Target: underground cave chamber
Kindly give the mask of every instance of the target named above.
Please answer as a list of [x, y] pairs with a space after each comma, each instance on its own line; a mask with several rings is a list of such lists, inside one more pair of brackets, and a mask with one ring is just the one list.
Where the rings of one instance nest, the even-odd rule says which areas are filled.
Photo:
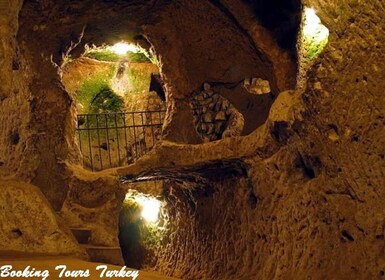
[[138, 1], [134, 0], [84, 1], [0, 1], [0, 135], [2, 140], [0, 144], [0, 264], [10, 260], [17, 266], [19, 255], [31, 261], [40, 261], [39, 256], [49, 256], [48, 267], [58, 256], [67, 256], [77, 265], [92, 266], [99, 262], [140, 269], [143, 279], [359, 279], [382, 279], [384, 274], [383, 249], [385, 211], [383, 206], [384, 118], [383, 86], [384, 36], [381, 12], [385, 7], [381, 1], [324, 1], [302, 0]]

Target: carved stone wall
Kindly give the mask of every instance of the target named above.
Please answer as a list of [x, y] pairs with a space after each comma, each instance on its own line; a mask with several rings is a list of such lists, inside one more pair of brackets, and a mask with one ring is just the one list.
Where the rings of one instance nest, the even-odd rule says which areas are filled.
[[226, 137], [239, 136], [242, 132], [244, 124], [244, 120], [242, 114], [238, 112], [235, 108], [226, 98], [222, 97], [219, 93], [214, 91], [208, 83], [205, 83], [202, 91], [198, 91], [191, 98], [192, 113], [193, 113], [196, 130], [203, 139], [204, 142], [214, 141]]

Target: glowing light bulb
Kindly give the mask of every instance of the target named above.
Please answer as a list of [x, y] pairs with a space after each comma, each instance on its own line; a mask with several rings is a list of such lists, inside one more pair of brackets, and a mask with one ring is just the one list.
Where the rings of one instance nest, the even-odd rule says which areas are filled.
[[117, 43], [111, 47], [111, 50], [115, 52], [115, 53], [119, 55], [124, 55], [128, 53], [126, 52], [131, 52], [135, 53], [139, 52], [139, 48], [135, 45], [133, 44], [129, 44], [124, 42], [121, 42]]
[[159, 214], [161, 204], [160, 201], [154, 198], [142, 198], [138, 200], [139, 203], [142, 207], [141, 215], [146, 221], [154, 223], [157, 222]]

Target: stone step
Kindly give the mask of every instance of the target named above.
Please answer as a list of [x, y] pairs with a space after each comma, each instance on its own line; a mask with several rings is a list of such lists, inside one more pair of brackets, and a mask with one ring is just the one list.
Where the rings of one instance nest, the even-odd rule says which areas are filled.
[[87, 228], [71, 228], [72, 233], [75, 237], [77, 240], [79, 244], [88, 244], [89, 240], [91, 236], [91, 230]]
[[122, 257], [121, 248], [119, 247], [108, 247], [102, 246], [86, 245], [82, 245], [83, 248], [85, 248], [90, 258], [90, 261], [93, 262], [103, 263], [124, 266], [123, 255]]

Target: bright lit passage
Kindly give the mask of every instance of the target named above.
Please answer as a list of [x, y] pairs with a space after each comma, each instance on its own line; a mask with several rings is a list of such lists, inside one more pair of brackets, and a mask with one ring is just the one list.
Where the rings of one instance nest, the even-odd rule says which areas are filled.
[[129, 44], [124, 42], [121, 42], [117, 43], [111, 47], [108, 48], [110, 49], [119, 55], [125, 55], [129, 52], [136, 53], [140, 52], [140, 48], [137, 46], [133, 44]]
[[304, 47], [306, 57], [312, 59], [318, 56], [323, 50], [328, 42], [329, 32], [328, 28], [327, 28], [322, 24], [320, 19], [317, 15], [315, 9], [306, 7], [304, 11], [303, 20], [304, 23], [302, 32], [302, 36]]
[[142, 207], [141, 213], [141, 217], [146, 221], [148, 222], [155, 223], [158, 221], [159, 213], [161, 205], [160, 201], [155, 198], [153, 198], [142, 196], [143, 197], [138, 197], [137, 200], [138, 204]]
[[68, 92], [76, 99], [77, 119], [77, 129], [76, 138], [82, 157], [82, 166], [89, 170], [96, 171], [114, 167], [122, 166], [132, 163], [138, 158], [151, 150], [161, 139], [162, 125], [165, 114], [165, 93], [162, 86], [163, 82], [157, 62], [156, 56], [149, 44], [143, 38], [142, 43], [147, 49], [140, 47], [138, 42], [115, 41], [111, 45], [103, 44], [99, 46], [87, 45], [83, 54], [77, 58], [67, 57], [66, 62], [62, 67], [62, 82]]
[[[141, 268], [143, 264], [148, 256], [155, 255], [163, 241], [166, 232], [167, 232], [169, 217], [168, 212], [164, 206], [165, 204], [154, 196], [130, 189], [126, 195], [120, 212], [119, 223], [119, 240], [125, 262], [130, 267], [137, 268]], [[157, 187], [157, 183], [151, 182], [152, 186]]]

